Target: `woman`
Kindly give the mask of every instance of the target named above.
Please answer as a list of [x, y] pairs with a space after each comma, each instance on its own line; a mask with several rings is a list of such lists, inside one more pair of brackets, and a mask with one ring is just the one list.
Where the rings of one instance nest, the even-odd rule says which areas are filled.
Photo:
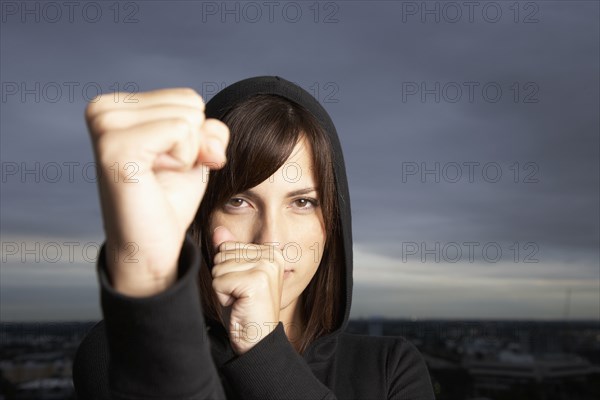
[[[426, 364], [414, 346], [402, 338], [344, 334], [350, 312], [352, 288], [352, 244], [349, 194], [341, 146], [331, 118], [316, 100], [299, 86], [278, 77], [257, 77], [240, 81], [224, 89], [205, 105], [206, 119], [173, 109], [196, 104], [175, 92], [152, 93], [143, 98], [147, 105], [130, 106], [125, 112], [105, 103], [86, 112], [100, 166], [121, 165], [132, 159], [139, 165], [140, 180], [129, 185], [106, 178], [99, 181], [107, 240], [101, 251], [98, 266], [104, 321], [96, 325], [79, 347], [74, 366], [74, 382], [79, 397], [87, 399], [194, 399], [217, 398], [284, 399], [434, 399]], [[184, 124], [176, 125], [174, 115], [179, 113], [202, 134], [190, 135]], [[126, 257], [132, 249], [137, 251], [136, 262], [127, 264]], [[211, 166], [209, 179], [202, 175], [204, 166]], [[195, 217], [191, 210], [202, 200]], [[208, 138], [217, 139], [211, 148]]]

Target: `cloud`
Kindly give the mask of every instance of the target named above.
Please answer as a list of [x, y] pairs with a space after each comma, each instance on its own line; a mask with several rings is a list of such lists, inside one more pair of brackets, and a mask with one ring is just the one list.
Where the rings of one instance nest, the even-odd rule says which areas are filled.
[[[523, 8], [518, 16], [502, 2], [502, 18], [496, 23], [487, 22], [478, 8], [471, 23], [463, 12], [460, 22], [452, 23], [442, 13], [439, 24], [405, 9], [407, 2], [337, 2], [317, 15], [302, 2], [302, 17], [295, 23], [278, 8], [270, 21], [266, 9], [254, 23], [250, 7], [239, 2], [237, 14], [211, 14], [206, 7], [212, 2], [192, 3], [137, 2], [139, 9], [132, 12], [138, 23], [121, 23], [131, 10], [122, 9], [116, 24], [107, 8], [100, 23], [90, 23], [76, 13], [74, 22], [21, 22], [18, 14], [3, 22], [1, 69], [3, 89], [1, 127], [2, 190], [1, 239], [17, 237], [84, 238], [103, 237], [96, 184], [83, 176], [84, 166], [94, 161], [83, 118], [85, 103], [98, 87], [104, 92], [127, 88], [148, 89], [188, 85], [209, 96], [211, 90], [253, 75], [275, 74], [296, 82], [316, 96], [330, 112], [340, 134], [349, 177], [355, 242], [363, 254], [379, 254], [385, 259], [357, 259], [356, 313], [372, 313], [381, 305], [387, 314], [408, 314], [452, 316], [474, 315], [555, 316], [552, 304], [560, 304], [564, 286], [572, 285], [588, 294], [574, 295], [573, 315], [597, 317], [597, 307], [591, 305], [597, 298], [599, 224], [598, 119], [598, 3], [589, 2], [575, 6], [557, 2], [536, 2], [538, 23], [523, 23], [532, 10]], [[487, 264], [481, 254], [473, 264], [402, 264], [392, 268], [364, 277], [360, 267], [403, 258], [402, 242], [431, 245], [468, 242], [497, 243], [507, 256], [516, 242], [521, 262], [533, 242], [539, 263]], [[77, 282], [28, 300], [13, 293], [32, 291], [36, 270], [14, 269], [1, 284], [11, 290], [13, 317], [39, 316], [34, 304], [50, 298], [83, 300]], [[62, 165], [63, 178], [57, 182], [34, 182], [31, 175], [7, 175], [6, 167]], [[75, 182], [68, 181], [66, 163], [78, 163]], [[466, 163], [478, 163], [473, 182], [469, 182]], [[63, 90], [57, 102], [50, 101], [56, 84]], [[503, 91], [499, 101], [490, 101], [494, 87]], [[462, 178], [452, 183], [456, 164], [462, 168]], [[525, 293], [527, 307], [515, 301], [516, 293]], [[16, 84], [20, 93], [7, 95], [7, 84]], [[424, 290], [416, 294], [402, 282], [411, 282]], [[439, 182], [435, 182], [436, 172], [422, 175], [422, 170], [438, 168]], [[21, 85], [35, 92], [21, 99]], [[502, 174], [496, 183], [488, 181], [498, 169]], [[473, 81], [476, 85], [471, 102], [468, 91]], [[325, 23], [328, 15], [338, 22]], [[415, 164], [420, 170], [409, 175]]]

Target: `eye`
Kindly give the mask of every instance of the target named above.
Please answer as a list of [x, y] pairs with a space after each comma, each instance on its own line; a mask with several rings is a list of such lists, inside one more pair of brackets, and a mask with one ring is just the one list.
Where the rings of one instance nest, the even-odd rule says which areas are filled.
[[299, 209], [305, 210], [309, 210], [317, 207], [319, 204], [318, 200], [317, 200], [313, 198], [299, 198], [294, 201], [295, 204], [297, 204]]
[[245, 201], [244, 199], [240, 198], [232, 197], [228, 202], [227, 200], [226, 205], [227, 207], [236, 208], [242, 208], [241, 206]]

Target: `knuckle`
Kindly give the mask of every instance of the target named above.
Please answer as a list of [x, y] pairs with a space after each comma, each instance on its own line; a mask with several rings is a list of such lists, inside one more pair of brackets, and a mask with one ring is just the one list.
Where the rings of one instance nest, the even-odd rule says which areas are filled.
[[204, 110], [204, 101], [202, 97], [197, 91], [193, 89], [188, 87], [183, 87], [185, 88], [181, 88], [175, 89], [178, 91], [178, 95], [184, 96], [185, 97], [190, 100], [190, 102], [196, 106], [200, 107]]
[[271, 279], [271, 275], [267, 270], [261, 269], [255, 269], [251, 271], [251, 275], [254, 282], [261, 287], [263, 287], [268, 286]]
[[86, 117], [92, 117], [106, 108], [106, 104], [110, 102], [113, 97], [113, 95], [120, 94], [120, 92], [115, 93], [106, 93], [102, 94], [102, 93], [96, 95], [90, 100], [86, 106], [85, 113]]
[[218, 252], [213, 258], [213, 266], [214, 264], [213, 271], [217, 268], [218, 264], [222, 263], [224, 261], [223, 258], [223, 254], [220, 252]]
[[183, 117], [173, 117], [171, 121], [170, 120], [170, 124], [176, 133], [178, 133], [180, 138], [186, 138], [189, 133], [191, 128], [190, 123], [188, 119]]
[[221, 140], [225, 143], [229, 142], [230, 135], [230, 131], [228, 126], [224, 123], [220, 121], [213, 118], [208, 118], [203, 123], [203, 129]]
[[270, 254], [271, 249], [275, 247], [273, 246], [263, 244], [258, 247], [258, 249], [264, 254]]
[[102, 98], [102, 95], [96, 95], [93, 99], [88, 102], [85, 108], [85, 112], [84, 113], [86, 120], [90, 120], [100, 111], [101, 107], [99, 104]]
[[108, 130], [109, 129], [110, 121], [112, 116], [112, 112], [106, 111], [105, 112], [101, 112], [94, 115], [90, 117], [89, 124], [90, 128], [93, 132], [98, 134]]
[[278, 269], [279, 269], [278, 264], [271, 261], [267, 259], [264, 258], [259, 260], [259, 263], [258, 268], [259, 268], [263, 271], [267, 272], [269, 274], [273, 273], [277, 273]]
[[259, 258], [254, 261], [255, 263], [255, 267], [258, 268], [268, 268], [268, 260], [267, 260], [263, 258]]
[[115, 136], [112, 132], [108, 131], [96, 137], [95, 145], [98, 155], [98, 160], [101, 165], [111, 165], [115, 162], [119, 161], [119, 150], [123, 147], [119, 145], [118, 141]]
[[274, 261], [275, 262], [281, 265], [282, 264], [285, 262], [285, 258], [282, 251], [275, 249], [273, 253], [273, 257]]
[[183, 115], [183, 117], [187, 120], [190, 125], [196, 128], [200, 127], [203, 121], [203, 114], [198, 112], [194, 109], [189, 108]]
[[186, 117], [178, 115], [173, 115], [171, 118], [172, 123], [176, 129], [184, 129], [188, 127], [189, 125], [189, 121]]
[[222, 252], [226, 252], [224, 251], [228, 250], [227, 245], [228, 242], [223, 242], [217, 247], [217, 251], [218, 253]]
[[96, 103], [92, 101], [91, 101], [86, 105], [84, 113], [86, 120], [88, 120], [88, 121], [92, 118], [96, 111]]
[[187, 96], [192, 97], [198, 95], [198, 93], [193, 89], [189, 87], [179, 87], [181, 88], [177, 88], [173, 89], [176, 90], [178, 94], [182, 95], [183, 96]]

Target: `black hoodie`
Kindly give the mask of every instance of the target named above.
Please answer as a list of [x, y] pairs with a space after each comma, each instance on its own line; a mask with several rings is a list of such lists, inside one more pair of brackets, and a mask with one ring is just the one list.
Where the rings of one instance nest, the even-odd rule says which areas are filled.
[[348, 186], [342, 150], [336, 130], [328, 114], [315, 98], [298, 86], [280, 77], [265, 76], [246, 79], [225, 88], [206, 104], [206, 118], [221, 118], [238, 101], [257, 94], [277, 94], [302, 105], [316, 117], [329, 136], [334, 150], [334, 165], [345, 259], [345, 284], [342, 297], [344, 316], [341, 324], [335, 331], [314, 341], [301, 356], [288, 340], [281, 322], [262, 340], [241, 356], [234, 355], [224, 328], [217, 324], [205, 324], [196, 281], [202, 258], [200, 249], [187, 234], [179, 259], [177, 282], [164, 292], [145, 298], [134, 298], [122, 295], [112, 288], [105, 262], [104, 244], [99, 255], [97, 269], [104, 320], [96, 324], [80, 345], [73, 365], [73, 380], [79, 399], [159, 400], [246, 399], [396, 399], [408, 400], [434, 399], [430, 378], [422, 356], [412, 344], [402, 337], [372, 337], [345, 333], [350, 312], [353, 280], [352, 276], [353, 266], [351, 212]]

